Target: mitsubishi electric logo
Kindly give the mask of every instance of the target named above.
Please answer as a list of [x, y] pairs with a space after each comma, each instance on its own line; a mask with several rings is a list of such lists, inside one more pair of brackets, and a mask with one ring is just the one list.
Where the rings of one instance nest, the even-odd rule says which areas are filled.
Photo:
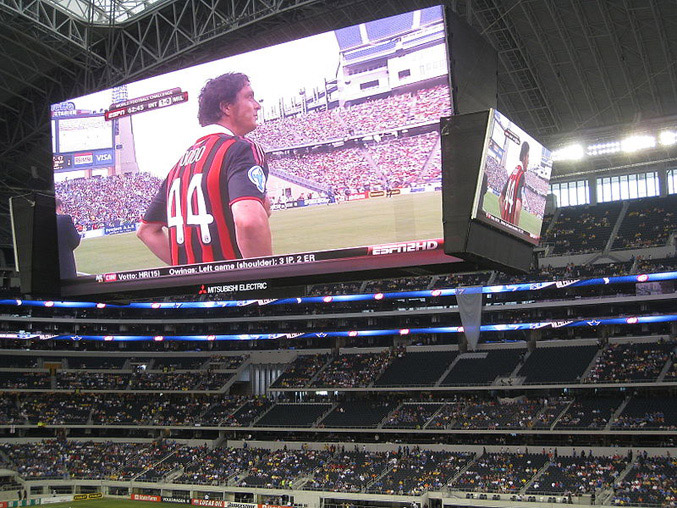
[[259, 282], [239, 283], [219, 285], [211, 285], [209, 286], [202, 284], [199, 288], [197, 292], [198, 295], [230, 293], [265, 290], [268, 289], [268, 282], [263, 282]]

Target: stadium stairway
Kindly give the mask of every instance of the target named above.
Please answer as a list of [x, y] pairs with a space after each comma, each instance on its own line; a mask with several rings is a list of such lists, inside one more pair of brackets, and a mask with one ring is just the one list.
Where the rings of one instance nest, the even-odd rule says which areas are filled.
[[257, 426], [258, 422], [264, 418], [266, 414], [270, 412], [275, 406], [277, 404], [270, 404], [272, 405], [268, 408], [261, 414], [253, 420], [251, 422], [248, 426], [253, 427]]
[[225, 394], [229, 391], [232, 386], [240, 377], [243, 372], [244, 371], [249, 368], [251, 362], [247, 360], [243, 362], [237, 370], [227, 381], [222, 387], [217, 390], [218, 393]]
[[241, 479], [239, 476], [239, 473], [236, 472], [229, 476], [224, 482], [225, 485], [231, 487], [236, 487], [238, 486]]
[[313, 427], [318, 427], [322, 426], [322, 423], [325, 418], [330, 414], [339, 406], [339, 402], [333, 402], [330, 408], [321, 415], [314, 423]]
[[[387, 468], [384, 469], [378, 477], [374, 479], [365, 486], [365, 492], [371, 492], [372, 487], [392, 472], [395, 466], [393, 463], [389, 463]], [[380, 493], [378, 489], [375, 489], [373, 493]]]
[[163, 481], [166, 483], [173, 483], [174, 480], [179, 477], [184, 473], [184, 467], [178, 467], [178, 468], [172, 471], [166, 475]]
[[553, 430], [563, 416], [568, 413], [572, 406], [575, 402], [575, 399], [572, 399], [570, 403], [564, 409], [553, 422], [549, 428], [549, 430]]
[[428, 420], [421, 429], [427, 429], [429, 424], [431, 424], [435, 419], [440, 412], [444, 409], [445, 405], [446, 404], [441, 404], [440, 408], [432, 414]]
[[404, 402], [400, 402], [397, 406], [392, 409], [383, 419], [380, 423], [377, 424], [376, 429], [379, 430], [384, 428], [384, 426], [389, 419], [391, 415], [398, 411], [403, 407], [405, 403]]
[[551, 233], [552, 233], [552, 230], [557, 222], [561, 213], [562, 207], [557, 207], [550, 221], [547, 226], [546, 230], [543, 233], [543, 238], [549, 238]]
[[[612, 499], [614, 495], [614, 489], [610, 488], [596, 494], [596, 499], [598, 504], [605, 505], [612, 505], [613, 503]], [[622, 482], [629, 475], [632, 470], [635, 463], [636, 457], [635, 460], [630, 460], [623, 471], [620, 472], [618, 476], [613, 483], [614, 486]]]
[[312, 480], [312, 476], [304, 476], [302, 477], [297, 479], [293, 481], [291, 488], [291, 490], [299, 490], [297, 491], [303, 490], [303, 488], [308, 482]]
[[324, 370], [326, 370], [331, 363], [334, 357], [332, 356], [327, 360], [310, 379], [307, 384], [306, 387], [312, 387], [316, 379], [321, 375]]
[[520, 489], [519, 494], [523, 496], [526, 496], [528, 490], [543, 474], [549, 468], [553, 461], [548, 460], [536, 474], [532, 476], [530, 480], [526, 484], [525, 486]]
[[435, 387], [439, 387], [441, 384], [446, 378], [462, 356], [465, 357], [466, 353], [461, 354], [457, 355], [456, 356], [445, 371], [443, 372], [441, 376], [436, 382], [434, 385]]
[[605, 431], [609, 431], [612, 429], [612, 425], [618, 418], [622, 413], [630, 401], [632, 397], [631, 395], [628, 395], [609, 419], [609, 420], [604, 429]]
[[603, 251], [603, 255], [608, 255], [611, 251], [612, 247], [629, 207], [629, 202], [624, 200], [621, 210], [614, 226], [612, 230], [608, 241]]
[[430, 151], [421, 169], [421, 173], [424, 174], [428, 171], [430, 166], [433, 162], [435, 155], [436, 151], [441, 149], [441, 136], [438, 135], [436, 139], [433, 147]]
[[663, 382], [668, 373], [670, 372], [673, 364], [672, 360], [668, 360], [659, 374], [656, 380], [657, 383]]
[[376, 163], [369, 150], [365, 147], [361, 147], [360, 150], [361, 155], [365, 158], [373, 173], [378, 176], [380, 182], [383, 187], [387, 188], [389, 184], [388, 175], [385, 174], [380, 165]]
[[[455, 484], [455, 483], [471, 466], [475, 464], [476, 461], [482, 457], [484, 453], [480, 454], [477, 454], [468, 460], [464, 467], [461, 468], [457, 473], [457, 474], [452, 477], [447, 484], [447, 490], [450, 494], [454, 490], [451, 486]], [[461, 496], [455, 496], [461, 498]]]
[[584, 382], [584, 381], [597, 364], [597, 359], [602, 356], [609, 346], [607, 345], [604, 347], [599, 349], [592, 359], [588, 366], [581, 375], [580, 382]]
[[524, 355], [521, 361], [518, 362], [514, 370], [506, 377], [509, 379], [520, 379], [522, 380], [520, 384], [524, 383], [525, 378], [523, 376], [519, 376], [518, 374], [523, 366], [525, 365], [531, 355], [531, 351], [527, 350]]

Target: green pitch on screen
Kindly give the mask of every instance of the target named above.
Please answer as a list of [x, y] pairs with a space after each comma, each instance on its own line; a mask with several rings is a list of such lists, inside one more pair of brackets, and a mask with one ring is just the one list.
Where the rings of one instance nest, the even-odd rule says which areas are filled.
[[[334, 205], [325, 205], [274, 211], [271, 217], [274, 255], [336, 249], [346, 246], [358, 246], [442, 237], [441, 192], [404, 195], [347, 202]], [[78, 272], [90, 274], [142, 269], [163, 265], [133, 233], [119, 234], [83, 240], [75, 252]]]
[[[541, 223], [537, 216], [523, 209], [520, 215], [519, 223], [517, 226], [534, 235], [540, 235], [541, 229]], [[500, 217], [500, 213], [498, 201], [498, 197], [492, 191], [487, 191], [483, 201], [483, 209], [495, 217]]]

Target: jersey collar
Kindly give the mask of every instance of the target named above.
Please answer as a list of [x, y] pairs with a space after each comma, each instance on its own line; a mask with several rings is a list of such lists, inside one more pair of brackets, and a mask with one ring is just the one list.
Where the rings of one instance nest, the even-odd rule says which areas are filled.
[[213, 134], [224, 133], [231, 136], [236, 136], [231, 130], [226, 127], [219, 124], [211, 124], [203, 127], [201, 133], [201, 137]]

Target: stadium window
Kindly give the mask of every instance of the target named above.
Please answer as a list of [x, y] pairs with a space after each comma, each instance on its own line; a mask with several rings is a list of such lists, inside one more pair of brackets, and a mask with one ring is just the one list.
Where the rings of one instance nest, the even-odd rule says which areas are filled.
[[638, 186], [637, 184], [638, 192], [638, 196], [641, 198], [646, 197], [647, 193], [646, 180], [644, 176], [645, 175], [638, 175]]
[[660, 194], [659, 180], [656, 172], [646, 173], [647, 177], [647, 196], [659, 196]]
[[568, 196], [566, 192], [563, 192], [562, 188], [561, 188], [560, 184], [551, 185], [551, 193], [554, 194], [557, 200], [557, 206], [560, 207], [569, 206]]
[[630, 175], [629, 190], [629, 195], [630, 199], [634, 199], [638, 198], [637, 177], [637, 175], [633, 174], [634, 175]]
[[620, 197], [622, 200], [626, 200], [630, 198], [630, 195], [628, 181], [628, 175], [625, 175], [620, 178]]
[[550, 192], [556, 196], [558, 206], [561, 207], [589, 204], [589, 195], [588, 180], [580, 180], [582, 181], [577, 181], [554, 184], [550, 185]]
[[659, 184], [656, 172], [643, 173], [599, 178], [597, 180], [597, 193], [598, 203], [616, 201], [624, 199], [632, 199], [659, 196]]
[[668, 194], [677, 194], [677, 169], [671, 169], [667, 171]]
[[379, 83], [379, 81], [377, 80], [373, 80], [368, 82], [362, 83], [360, 85], [360, 89], [363, 90], [370, 88], [377, 87], [378, 87]]
[[606, 189], [607, 187], [606, 182], [607, 178], [600, 178], [598, 179], [597, 180], [597, 193], [596, 191], [598, 203], [599, 202], [605, 202], [607, 201], [606, 194]]
[[576, 182], [577, 188], [577, 204], [589, 204], [590, 202], [589, 184], [587, 180], [586, 180]]
[[620, 199], [620, 178], [616, 177], [612, 177], [614, 178], [611, 178], [611, 201], [615, 201]]
[[398, 77], [400, 80], [405, 78], [411, 76], [411, 72], [410, 69], [406, 69], [398, 72]]

